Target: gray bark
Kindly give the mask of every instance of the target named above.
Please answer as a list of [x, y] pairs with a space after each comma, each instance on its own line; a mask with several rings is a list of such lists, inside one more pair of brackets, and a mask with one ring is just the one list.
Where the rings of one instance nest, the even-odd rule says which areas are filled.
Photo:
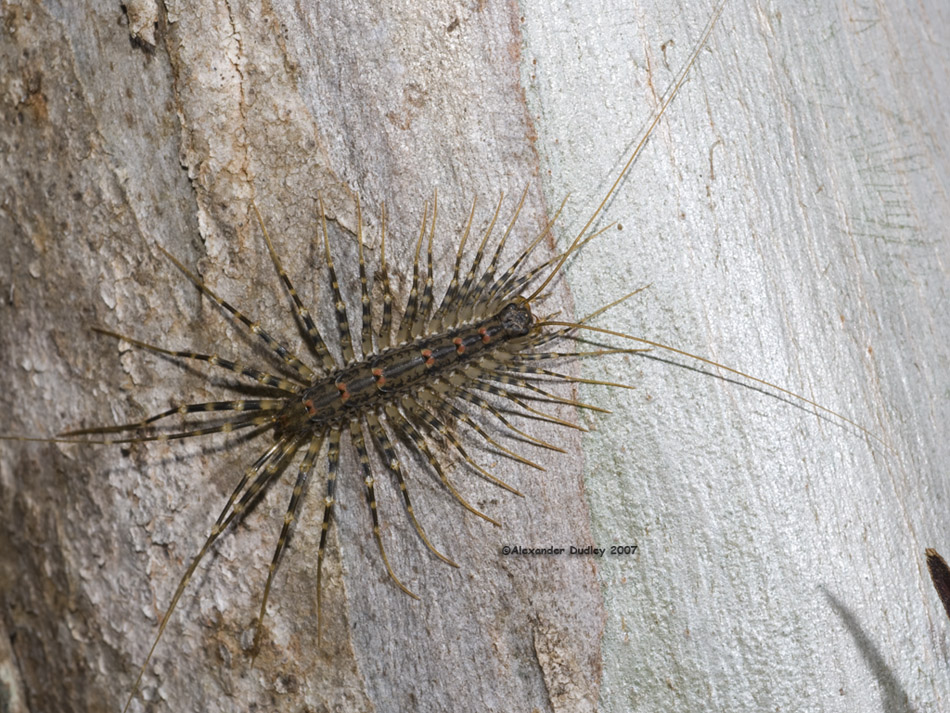
[[[570, 452], [536, 456], [547, 472], [497, 463], [496, 473], [528, 496], [516, 499], [455, 464], [452, 477], [473, 504], [505, 523], [501, 531], [464, 512], [434, 480], [411, 468], [416, 509], [432, 540], [462, 565], [453, 571], [428, 554], [407, 522], [394, 489], [380, 477], [389, 561], [422, 601], [411, 601], [388, 580], [369, 532], [369, 518], [352, 458], [344, 464], [336, 528], [324, 574], [324, 631], [318, 645], [314, 582], [323, 482], [316, 477], [270, 599], [262, 650], [252, 662], [247, 648], [293, 473], [218, 547], [193, 580], [151, 664], [133, 710], [584, 710], [934, 710], [947, 702], [948, 627], [927, 579], [922, 549], [940, 545], [947, 447], [937, 434], [946, 414], [947, 112], [947, 19], [943, 7], [761, 6], [730, 2], [699, 62], [604, 218], [621, 222], [572, 261], [549, 309], [584, 315], [641, 284], [651, 288], [597, 323], [699, 353], [801, 393], [869, 428], [889, 444], [764, 393], [647, 358], [622, 355], [583, 363], [584, 376], [635, 383], [635, 392], [582, 387], [580, 396], [615, 413], [577, 416], [592, 434], [536, 430]], [[264, 353], [196, 292], [155, 246], [167, 248], [231, 301], [300, 347], [288, 305], [248, 208], [256, 203], [305, 301], [327, 305], [326, 274], [315, 233], [318, 191], [332, 219], [338, 266], [352, 288], [356, 194], [360, 196], [373, 260], [384, 201], [403, 296], [423, 205], [439, 189], [438, 284], [444, 284], [473, 194], [481, 198], [475, 224], [484, 226], [499, 190], [512, 197], [534, 178], [511, 250], [526, 244], [569, 189], [573, 195], [558, 234], [562, 248], [603, 194], [713, 9], [675, 6], [428, 3], [396, 10], [340, 0], [335, 3], [208, 3], [200, 9], [174, 3], [3, 5], [2, 112], [2, 433], [50, 435], [66, 428], [125, 422], [181, 402], [223, 398], [222, 375], [133, 351], [88, 329], [99, 324], [172, 348], [192, 348], [266, 364]], [[264, 446], [220, 439], [161, 446], [101, 447], [0, 444], [0, 612], [11, 646], [3, 667], [27, 710], [120, 710], [172, 593], [241, 472]], [[498, 553], [507, 545], [639, 545], [634, 557], [504, 558]]]
[[[519, 79], [517, 14], [513, 4], [471, 9], [440, 2], [398, 10], [344, 2], [310, 7], [288, 4], [138, 5], [11, 7], [6, 11], [6, 162], [4, 335], [8, 409], [2, 432], [44, 435], [75, 427], [127, 422], [179, 403], [222, 398], [224, 374], [135, 352], [89, 330], [100, 324], [166, 346], [272, 364], [260, 348], [196, 291], [156, 248], [160, 245], [200, 272], [207, 284], [299, 348], [301, 340], [249, 207], [256, 202], [306, 303], [318, 301], [325, 334], [332, 323], [322, 246], [314, 239], [319, 193], [331, 218], [343, 282], [354, 286], [355, 194], [362, 195], [370, 258], [377, 261], [381, 204], [386, 200], [397, 289], [403, 301], [423, 203], [439, 188], [438, 280], [444, 284], [472, 195], [483, 198], [474, 226], [483, 229], [499, 190], [514, 196], [537, 170]], [[560, 438], [569, 456], [536, 456], [549, 470], [541, 477], [473, 447], [476, 456], [527, 495], [518, 500], [456, 465], [453, 478], [468, 500], [506, 524], [502, 531], [468, 514], [417, 464], [409, 468], [416, 509], [432, 540], [462, 565], [454, 571], [429, 555], [409, 525], [393, 483], [380, 476], [380, 504], [391, 565], [422, 600], [413, 602], [388, 580], [372, 539], [356, 462], [346, 451], [324, 593], [324, 630], [318, 643], [314, 576], [324, 480], [317, 476], [270, 600], [262, 649], [253, 662], [247, 650], [293, 473], [216, 549], [192, 582], [147, 672], [135, 709], [208, 711], [242, 709], [447, 710], [460, 699], [497, 711], [517, 700], [537, 709], [595, 707], [603, 615], [592, 562], [577, 558], [546, 563], [500, 557], [503, 543], [590, 537], [578, 437], [549, 430], [540, 437]], [[212, 439], [159, 446], [97, 447], [4, 445], [4, 619], [30, 710], [119, 710], [179, 579], [241, 473], [265, 446]], [[534, 185], [510, 252], [535, 236], [547, 213]]]

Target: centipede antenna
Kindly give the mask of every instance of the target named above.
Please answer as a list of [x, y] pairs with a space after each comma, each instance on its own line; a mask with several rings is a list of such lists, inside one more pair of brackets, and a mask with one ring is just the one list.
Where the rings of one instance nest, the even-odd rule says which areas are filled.
[[670, 104], [677, 94], [707, 41], [724, 8], [726, 0], [721, 0], [705, 28], [698, 44], [691, 54], [687, 62], [677, 77], [671, 90], [667, 93], [644, 134], [637, 144], [618, 175], [597, 207], [580, 230], [571, 245], [545, 280], [526, 301], [530, 303], [547, 285], [559, 271], [569, 257], [577, 248], [582, 241], [585, 234], [599, 216], [634, 163]]
[[554, 321], [542, 323], [538, 326], [559, 326], [585, 330], [605, 334], [646, 344], [652, 347], [668, 351], [715, 367], [775, 390], [835, 417], [859, 430], [867, 436], [875, 440], [893, 452], [889, 444], [881, 437], [844, 415], [820, 404], [806, 397], [773, 383], [704, 357], [658, 342], [608, 329], [577, 323]]

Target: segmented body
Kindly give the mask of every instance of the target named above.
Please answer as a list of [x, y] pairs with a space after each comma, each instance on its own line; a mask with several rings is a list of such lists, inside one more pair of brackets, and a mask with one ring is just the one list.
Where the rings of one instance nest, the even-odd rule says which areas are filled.
[[[469, 326], [449, 330], [445, 333], [416, 338], [413, 342], [388, 349], [378, 354], [372, 354], [319, 380], [301, 394], [301, 401], [311, 428], [360, 417], [363, 413], [390, 404], [414, 390], [423, 388], [450, 389], [455, 379], [469, 367], [480, 368], [491, 358], [508, 362], [514, 355], [506, 347], [513, 340], [527, 335], [534, 320], [528, 307], [511, 302], [497, 314]], [[282, 416], [289, 428], [306, 428], [298, 405], [290, 405]]]

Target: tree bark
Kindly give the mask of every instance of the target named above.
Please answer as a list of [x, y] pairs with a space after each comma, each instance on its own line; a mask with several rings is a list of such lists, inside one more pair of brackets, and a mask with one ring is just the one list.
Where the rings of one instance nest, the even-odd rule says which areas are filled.
[[[322, 245], [315, 236], [320, 195], [333, 228], [337, 266], [352, 297], [355, 283], [356, 194], [361, 195], [370, 264], [378, 263], [381, 206], [385, 200], [398, 301], [404, 304], [423, 204], [438, 190], [437, 283], [445, 284], [473, 194], [482, 197], [473, 228], [480, 236], [501, 190], [509, 195], [500, 222], [504, 224], [537, 165], [520, 79], [518, 17], [513, 3], [466, 9], [445, 1], [395, 9], [346, 2], [305, 5], [220, 2], [201, 5], [11, 6], [5, 11], [7, 165], [5, 170], [8, 302], [3, 314], [10, 419], [2, 432], [45, 436], [70, 428], [127, 422], [178, 404], [227, 398], [221, 373], [133, 351], [88, 329], [100, 325], [161, 345], [271, 364], [263, 350], [197, 291], [157, 248], [170, 251], [229, 301], [301, 347], [289, 306], [250, 210], [256, 203], [305, 302], [313, 304], [325, 334], [334, 330]], [[538, 710], [595, 709], [603, 611], [592, 561], [577, 558], [550, 561], [501, 557], [502, 545], [590, 539], [578, 436], [548, 429], [537, 435], [563, 444], [566, 456], [531, 455], [549, 470], [542, 476], [475, 447], [472, 453], [527, 495], [519, 500], [456, 464], [449, 471], [468, 500], [506, 525], [502, 530], [467, 514], [416, 461], [409, 470], [416, 510], [433, 542], [461, 564], [455, 571], [429, 555], [409, 525], [394, 484], [379, 478], [383, 534], [394, 569], [421, 598], [414, 602], [389, 581], [374, 545], [356, 461], [345, 450], [335, 529], [325, 573], [322, 642], [317, 631], [315, 574], [324, 479], [317, 479], [277, 578], [256, 660], [247, 652], [270, 559], [292, 486], [290, 475], [208, 558], [190, 585], [150, 665], [133, 710], [447, 710], [463, 700], [486, 710], [505, 710], [513, 701]], [[123, 448], [4, 444], [4, 618], [29, 710], [120, 710], [176, 585], [241, 474], [265, 445], [210, 440]], [[531, 189], [508, 255], [528, 245], [548, 215], [536, 183]], [[550, 309], [570, 311], [562, 284]]]
[[[600, 545], [638, 543], [637, 558], [605, 558], [598, 567], [608, 613], [603, 644], [602, 711], [799, 710], [925, 711], [947, 708], [949, 627], [925, 569], [924, 548], [949, 549], [945, 504], [950, 494], [946, 438], [948, 325], [945, 315], [948, 255], [947, 86], [949, 66], [946, 5], [885, 3], [857, 7], [847, 3], [729, 4], [697, 64], [607, 215], [624, 226], [584, 252], [567, 274], [578, 314], [584, 314], [639, 285], [649, 289], [598, 322], [697, 353], [788, 388], [841, 413], [873, 432], [873, 439], [792, 399], [730, 384], [733, 376], [656, 350], [638, 358], [583, 362], [585, 377], [634, 381], [637, 392], [582, 389], [582, 398], [612, 408], [613, 415], [580, 420], [596, 427], [584, 446], [594, 539]], [[546, 195], [575, 191], [573, 205], [589, 205], [599, 197], [688, 53], [711, 10], [683, 2], [662, 9], [608, 4], [595, 11], [578, 3], [524, 8], [529, 105], [538, 127]], [[666, 358], [696, 370], [666, 367]]]
[[[316, 476], [270, 598], [261, 652], [248, 654], [262, 589], [291, 486], [291, 472], [199, 568], [150, 664], [132, 710], [663, 710], [928, 710], [947, 703], [948, 624], [927, 578], [922, 550], [940, 545], [948, 447], [938, 435], [946, 413], [947, 126], [948, 19], [942, 6], [856, 8], [815, 3], [778, 8], [730, 2], [696, 66], [600, 224], [620, 222], [571, 261], [546, 308], [581, 317], [643, 284], [651, 288], [595, 323], [671, 344], [782, 385], [849, 417], [888, 444], [777, 393], [674, 357], [694, 370], [670, 367], [661, 351], [584, 361], [584, 377], [632, 383], [636, 391], [581, 387], [579, 398], [614, 411], [611, 415], [559, 412], [592, 430], [586, 436], [532, 425], [532, 432], [565, 448], [569, 454], [530, 454], [547, 472], [492, 462], [495, 472], [527, 495], [517, 499], [454, 463], [448, 472], [471, 503], [505, 524], [500, 530], [468, 514], [419, 466], [409, 470], [415, 508], [432, 541], [462, 565], [452, 570], [427, 553], [407, 521], [394, 486], [380, 478], [384, 536], [393, 568], [422, 599], [411, 601], [390, 582], [375, 550], [355, 461], [345, 454], [337, 522], [324, 575], [322, 638], [317, 635], [315, 575], [323, 481]], [[221, 374], [144, 354], [89, 330], [98, 325], [166, 346], [267, 363], [266, 354], [160, 254], [163, 246], [229, 300], [300, 349], [298, 331], [249, 206], [257, 204], [291, 278], [328, 333], [333, 328], [322, 248], [316, 237], [319, 193], [331, 218], [337, 266], [353, 295], [357, 194], [361, 199], [369, 257], [376, 264], [384, 201], [399, 295], [405, 298], [423, 205], [438, 190], [437, 285], [445, 284], [473, 196], [480, 197], [474, 225], [485, 228], [501, 190], [508, 196], [499, 221], [506, 222], [521, 188], [530, 185], [509, 255], [528, 244], [568, 191], [573, 194], [556, 236], [563, 249], [605, 192], [713, 10], [675, 4], [429, 3], [396, 9], [350, 2], [159, 4], [143, 0], [125, 6], [4, 4], [2, 107], [2, 433], [44, 436], [69, 428], [126, 422], [180, 403], [226, 398]], [[121, 710], [179, 578], [262, 441], [214, 440], [120, 447], [1, 444], [0, 611], [10, 644], [1, 679], [26, 711]], [[611, 557], [503, 557], [504, 546], [638, 545], [637, 554]]]

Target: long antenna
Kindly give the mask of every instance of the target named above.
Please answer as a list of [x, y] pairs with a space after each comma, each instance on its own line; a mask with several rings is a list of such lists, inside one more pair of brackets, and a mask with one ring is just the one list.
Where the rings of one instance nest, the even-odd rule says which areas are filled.
[[877, 441], [894, 454], [893, 449], [883, 438], [846, 416], [820, 404], [811, 399], [768, 381], [702, 356], [697, 355], [669, 345], [617, 331], [574, 322], [548, 320], [537, 323], [537, 327], [552, 326], [565, 327], [571, 329], [580, 329], [630, 340], [684, 356], [739, 376], [772, 389], [822, 411], [837, 418], [862, 432], [867, 436]]
[[700, 53], [707, 43], [709, 37], [724, 8], [726, 0], [722, 0], [705, 26], [701, 39], [678, 76], [672, 88], [666, 95], [645, 132], [605, 195], [549, 275], [543, 282], [526, 300], [530, 303], [541, 294], [569, 257], [576, 249], [589, 229], [603, 210], [635, 162], [666, 110], [677, 94]]

